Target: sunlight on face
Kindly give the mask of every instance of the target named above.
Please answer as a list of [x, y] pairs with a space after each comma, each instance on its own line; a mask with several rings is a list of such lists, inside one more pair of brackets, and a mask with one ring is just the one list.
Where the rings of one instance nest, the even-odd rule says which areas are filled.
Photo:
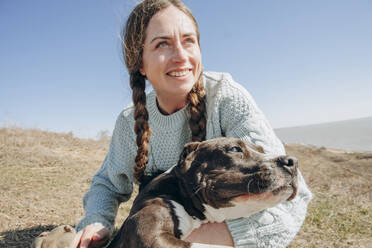
[[201, 54], [196, 32], [196, 28], [191, 18], [171, 4], [170, 6], [160, 11], [152, 17], [146, 31], [146, 39], [144, 44], [142, 61], [143, 63], [140, 72], [145, 75], [152, 85], [157, 95], [163, 102], [170, 101], [175, 98], [181, 99], [185, 100], [188, 93], [198, 79], [201, 72]]

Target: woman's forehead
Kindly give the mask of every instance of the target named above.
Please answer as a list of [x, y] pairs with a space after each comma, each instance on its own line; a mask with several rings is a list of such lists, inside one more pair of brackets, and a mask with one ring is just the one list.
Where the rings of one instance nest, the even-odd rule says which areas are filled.
[[172, 5], [162, 10], [157, 13], [152, 17], [146, 30], [146, 41], [151, 42], [154, 38], [159, 37], [170, 37], [176, 35], [196, 35], [195, 25], [190, 17], [180, 10]]

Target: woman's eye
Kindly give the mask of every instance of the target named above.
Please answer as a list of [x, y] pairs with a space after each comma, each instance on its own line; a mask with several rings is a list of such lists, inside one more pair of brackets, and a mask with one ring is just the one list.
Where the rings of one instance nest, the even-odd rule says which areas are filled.
[[194, 39], [192, 38], [188, 38], [184, 41], [186, 41], [186, 43], [194, 43]]
[[229, 151], [236, 152], [243, 152], [241, 148], [242, 147], [236, 146], [235, 147], [231, 147], [229, 150]]
[[190, 37], [191, 38], [188, 38], [184, 40], [184, 44], [190, 45], [194, 45], [196, 42], [194, 38]]
[[163, 47], [169, 46], [167, 45], [169, 44], [165, 41], [161, 41], [163, 42], [159, 42], [156, 46], [156, 48]]

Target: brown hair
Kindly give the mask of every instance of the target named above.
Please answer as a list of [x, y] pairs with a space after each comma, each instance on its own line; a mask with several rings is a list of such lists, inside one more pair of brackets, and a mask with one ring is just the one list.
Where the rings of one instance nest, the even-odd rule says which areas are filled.
[[[133, 92], [132, 98], [134, 105], [134, 115], [135, 123], [134, 130], [137, 136], [136, 141], [138, 147], [137, 154], [135, 158], [134, 175], [137, 180], [141, 182], [148, 159], [148, 148], [151, 131], [148, 122], [149, 115], [146, 106], [146, 95], [145, 93], [146, 79], [140, 72], [142, 61], [143, 46], [146, 36], [146, 29], [151, 19], [156, 13], [172, 4], [191, 18], [195, 26], [199, 47], [200, 45], [200, 36], [196, 20], [189, 9], [179, 0], [144, 0], [135, 7], [129, 16], [122, 35], [123, 39], [123, 53], [125, 61], [130, 77], [130, 86]], [[198, 81], [194, 85], [187, 97], [189, 103], [187, 111], [189, 115], [189, 124], [192, 134], [192, 141], [199, 141], [205, 140], [206, 132], [206, 119], [205, 92], [200, 74]]]

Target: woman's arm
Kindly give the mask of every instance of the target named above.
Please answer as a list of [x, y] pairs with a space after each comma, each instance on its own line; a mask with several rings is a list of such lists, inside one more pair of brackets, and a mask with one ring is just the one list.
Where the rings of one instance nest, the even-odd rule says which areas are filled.
[[133, 180], [132, 175], [131, 177], [132, 169], [129, 165], [133, 159], [133, 153], [136, 147], [131, 138], [131, 131], [127, 124], [127, 123], [122, 112], [117, 119], [110, 144], [109, 150], [105, 158], [101, 167], [93, 177], [89, 191], [85, 195], [83, 199], [84, 208], [86, 215], [79, 223], [77, 226], [77, 231], [79, 231], [86, 226], [96, 223], [100, 223], [110, 231], [112, 231], [112, 228], [117, 211], [120, 202], [126, 201], [130, 198], [133, 188], [132, 184]]
[[76, 228], [78, 232], [73, 247], [87, 247], [91, 243], [97, 244], [106, 241], [112, 230], [114, 222], [120, 202], [127, 201], [130, 197], [133, 190], [132, 183], [133, 180], [132, 176], [131, 166], [125, 166], [131, 163], [135, 149], [135, 144], [132, 144], [131, 134], [122, 112], [117, 120], [110, 144], [109, 151], [100, 169], [94, 176], [89, 191], [84, 195], [83, 202], [85, 212], [85, 216], [78, 224]]
[[299, 172], [299, 180], [298, 195], [291, 201], [282, 203], [272, 208], [267, 209], [255, 214], [248, 218], [243, 218], [226, 221], [227, 225], [231, 232], [234, 241], [235, 247], [239, 247], [243, 248], [250, 247], [286, 247], [293, 239], [297, 233], [299, 231], [306, 216], [307, 206], [312, 197], [311, 193], [308, 189], [303, 178]]
[[227, 226], [225, 222], [221, 223], [210, 223], [204, 224], [200, 227], [199, 228], [194, 230], [185, 240], [194, 243], [198, 243], [218, 245], [230, 247], [233, 247], [234, 245], [233, 239]]

